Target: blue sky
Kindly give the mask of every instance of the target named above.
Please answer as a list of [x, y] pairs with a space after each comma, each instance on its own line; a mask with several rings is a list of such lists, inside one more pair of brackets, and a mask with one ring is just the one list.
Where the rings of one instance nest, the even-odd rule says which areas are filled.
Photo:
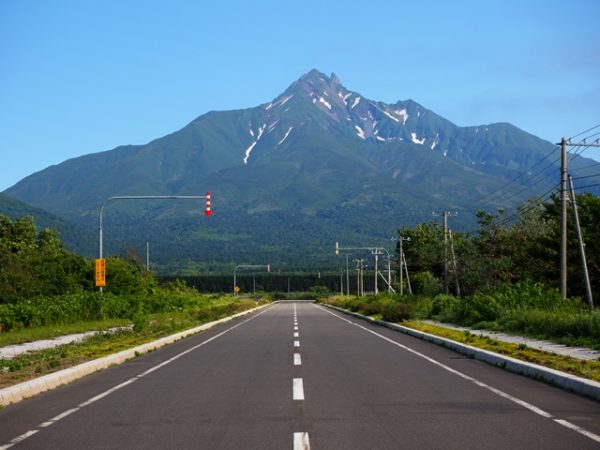
[[[372, 99], [390, 102], [412, 99], [461, 126], [508, 122], [554, 143], [600, 123], [600, 2], [595, 0], [407, 1], [277, 1], [190, 1], [0, 0], [0, 190], [6, 189], [24, 177], [46, 167], [80, 155], [107, 150], [123, 144], [142, 144], [174, 131], [208, 111], [253, 107], [272, 99], [303, 74], [314, 67], [328, 74], [334, 71], [346, 87]], [[588, 149], [583, 155], [600, 158]]]

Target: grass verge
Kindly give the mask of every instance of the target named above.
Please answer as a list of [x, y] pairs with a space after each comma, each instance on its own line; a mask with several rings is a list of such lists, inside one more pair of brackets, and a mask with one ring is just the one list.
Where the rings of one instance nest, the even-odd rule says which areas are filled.
[[57, 324], [32, 328], [22, 328], [8, 332], [0, 333], [0, 347], [47, 339], [51, 339], [62, 336], [90, 331], [100, 331], [112, 328], [130, 325], [132, 321], [125, 319], [108, 319], [96, 321], [81, 322], [70, 324]]
[[417, 321], [406, 321], [401, 325], [414, 329], [469, 345], [478, 348], [491, 351], [517, 359], [557, 370], [588, 379], [600, 382], [600, 361], [592, 360], [581, 360], [563, 355], [559, 355], [531, 348], [523, 344], [506, 343], [486, 336], [478, 336], [466, 331], [455, 330]]

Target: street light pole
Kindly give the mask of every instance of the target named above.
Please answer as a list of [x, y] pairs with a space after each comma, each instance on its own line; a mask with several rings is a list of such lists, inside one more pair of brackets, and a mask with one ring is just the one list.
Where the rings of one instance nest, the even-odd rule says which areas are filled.
[[[270, 264], [264, 265], [241, 264], [234, 267], [233, 276], [233, 292], [235, 297], [237, 294], [236, 289], [237, 285], [236, 270], [240, 268], [261, 268], [266, 267], [269, 272], [270, 270]], [[254, 296], [255, 294], [255, 281], [254, 283]]]
[[[205, 212], [207, 216], [211, 216], [210, 201], [210, 193], [208, 193], [204, 196], [182, 196], [178, 195], [164, 196], [114, 196], [107, 199], [101, 205], [99, 213], [99, 259], [103, 259], [103, 215], [105, 206], [111, 201], [118, 200], [171, 200], [175, 199], [179, 200], [182, 199], [186, 200], [193, 199], [203, 199], [207, 201]], [[100, 287], [100, 292], [102, 292], [102, 287]]]

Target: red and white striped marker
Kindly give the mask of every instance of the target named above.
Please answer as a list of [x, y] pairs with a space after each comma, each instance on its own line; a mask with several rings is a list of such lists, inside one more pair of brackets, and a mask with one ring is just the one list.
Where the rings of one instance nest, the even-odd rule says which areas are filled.
[[211, 208], [211, 196], [210, 192], [207, 192], [206, 195], [206, 200], [205, 215], [208, 217], [210, 217], [212, 213]]

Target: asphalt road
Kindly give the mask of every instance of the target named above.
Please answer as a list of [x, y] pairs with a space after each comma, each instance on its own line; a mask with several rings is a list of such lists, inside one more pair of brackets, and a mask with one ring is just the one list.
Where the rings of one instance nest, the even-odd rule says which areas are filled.
[[47, 393], [0, 410], [0, 449], [105, 449], [109, 448], [214, 449], [396, 449], [600, 449], [600, 404], [459, 355], [445, 349], [309, 303], [281, 303], [268, 308]]

